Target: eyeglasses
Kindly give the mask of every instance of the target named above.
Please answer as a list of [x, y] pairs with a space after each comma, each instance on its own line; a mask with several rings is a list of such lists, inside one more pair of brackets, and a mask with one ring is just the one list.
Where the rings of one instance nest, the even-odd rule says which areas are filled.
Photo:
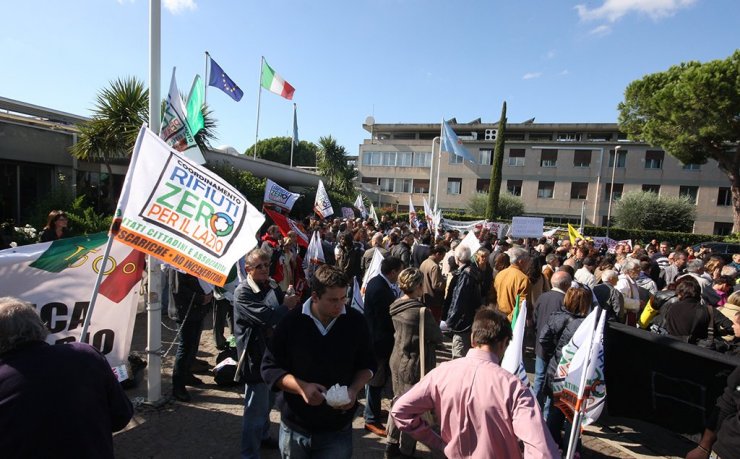
[[254, 266], [252, 266], [252, 269], [257, 270], [261, 269], [265, 269], [269, 268], [269, 264], [267, 263], [262, 263]]

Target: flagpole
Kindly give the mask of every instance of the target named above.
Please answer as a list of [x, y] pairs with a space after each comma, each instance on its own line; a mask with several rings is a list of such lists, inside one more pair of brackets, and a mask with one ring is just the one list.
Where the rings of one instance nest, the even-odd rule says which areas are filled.
[[257, 147], [258, 142], [259, 122], [260, 115], [261, 93], [261, 87], [262, 89], [261, 81], [262, 71], [264, 60], [264, 56], [261, 56], [259, 77], [258, 92], [257, 117], [256, 115], [256, 129], [254, 149], [253, 155], [253, 159], [256, 159]]
[[204, 82], [204, 95], [203, 106], [205, 106], [207, 101], [207, 89], [209, 85], [208, 82], [209, 82], [208, 73], [208, 64], [209, 54], [207, 50], [205, 53], [205, 61]]
[[294, 148], [296, 141], [295, 131], [296, 129], [296, 103], [293, 103], [293, 138], [291, 143], [290, 162], [290, 167], [292, 168], [293, 166]]
[[99, 268], [89, 304], [83, 323], [83, 325], [80, 336], [79, 342], [89, 343], [88, 334], [88, 330], [100, 287], [104, 273], [105, 273], [108, 259], [112, 247], [113, 237], [109, 231], [108, 239], [101, 264]]
[[434, 138], [432, 142], [430, 166], [429, 190], [428, 193], [429, 197], [429, 201], [430, 207], [432, 200], [432, 188], [434, 165], [434, 146], [436, 141], [439, 140], [440, 142], [440, 151], [441, 149], [441, 139], [439, 136]]
[[[439, 208], [439, 185], [440, 177], [441, 161], [442, 147], [442, 143], [444, 124], [444, 120], [443, 118], [440, 127], [440, 145], [438, 153], [438, 161], [437, 174], [435, 194], [435, 210]], [[432, 160], [433, 162], [433, 157]]]
[[[147, 256], [148, 289], [147, 308], [148, 329], [147, 336], [147, 398], [150, 403], [158, 402], [161, 397], [161, 357], [159, 353], [161, 349], [161, 275], [160, 264], [153, 256]], [[161, 121], [161, 97], [160, 93], [161, 77], [161, 0], [150, 0], [149, 31], [149, 122], [152, 132], [159, 133]]]
[[596, 332], [600, 322], [601, 316], [605, 311], [599, 306], [597, 306], [597, 312], [594, 323], [594, 327], [591, 331], [588, 342], [588, 356], [584, 364], [579, 385], [576, 404], [572, 421], [567, 452], [566, 459], [573, 459], [575, 452], [576, 446], [581, 430], [582, 413], [585, 408], [584, 397], [586, 385], [593, 356], [593, 343]]

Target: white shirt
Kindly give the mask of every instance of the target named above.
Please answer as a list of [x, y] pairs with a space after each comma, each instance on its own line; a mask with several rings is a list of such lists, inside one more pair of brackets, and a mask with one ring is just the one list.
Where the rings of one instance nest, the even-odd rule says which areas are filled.
[[[326, 336], [335, 323], [338, 317], [334, 318], [325, 328], [321, 321], [313, 315], [311, 309], [312, 299], [310, 298], [302, 305], [302, 314], [309, 316], [313, 320], [322, 336]], [[346, 314], [346, 307], [343, 307], [340, 315]]]

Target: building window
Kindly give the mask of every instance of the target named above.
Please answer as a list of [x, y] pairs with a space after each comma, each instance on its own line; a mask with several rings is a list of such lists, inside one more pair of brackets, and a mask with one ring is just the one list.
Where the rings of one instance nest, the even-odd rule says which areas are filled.
[[[626, 150], [620, 149], [618, 154], [617, 163], [616, 167], [620, 168], [624, 168], [626, 163], [626, 158], [627, 152]], [[608, 167], [614, 167], [614, 150], [610, 150]]]
[[460, 178], [448, 178], [447, 187], [447, 194], [457, 195], [461, 194], [461, 189], [462, 179]]
[[400, 193], [411, 193], [412, 189], [412, 179], [395, 179], [395, 192]]
[[590, 167], [591, 158], [592, 154], [591, 150], [576, 150], [574, 153], [574, 167], [585, 168]]
[[363, 165], [372, 166], [380, 166], [382, 161], [382, 152], [363, 152]]
[[733, 223], [727, 222], [715, 222], [713, 234], [718, 235], [722, 235], [724, 236], [732, 234]]
[[679, 191], [679, 196], [688, 198], [688, 200], [694, 204], [696, 204], [698, 192], [698, 186], [680, 186]]
[[543, 149], [541, 153], [541, 158], [540, 167], [545, 168], [556, 167], [558, 149]]
[[464, 162], [464, 158], [453, 153], [454, 152], [449, 152], [449, 163], [452, 164], [461, 164]]
[[432, 154], [427, 152], [413, 152], [413, 167], [431, 167], [431, 160]]
[[525, 149], [510, 149], [509, 151], [508, 166], [525, 166]]
[[540, 181], [538, 185], [537, 198], [553, 198], [554, 192], [554, 181]]
[[572, 182], [571, 190], [571, 194], [570, 199], [578, 199], [582, 200], [587, 199], [588, 187], [588, 182]]
[[553, 133], [549, 132], [542, 132], [540, 133], [530, 133], [529, 136], [529, 140], [532, 141], [552, 141], [553, 137]]
[[557, 134], [557, 141], [565, 141], [569, 142], [580, 141], [582, 137], [582, 133], [568, 132], [560, 132], [558, 133]]
[[429, 180], [415, 179], [413, 181], [413, 191], [414, 193], [425, 194], [429, 192]]
[[382, 163], [383, 166], [395, 166], [396, 164], [396, 152], [383, 152], [383, 156]]
[[479, 193], [488, 193], [490, 185], [490, 179], [477, 179], [476, 187], [476, 191]]
[[376, 177], [367, 177], [363, 176], [361, 182], [364, 183], [376, 185], [378, 185], [378, 178]]
[[645, 169], [661, 169], [662, 167], [664, 156], [664, 151], [652, 151], [650, 150], [645, 152]]
[[488, 149], [481, 149], [479, 152], [480, 160], [480, 164], [483, 165], [491, 165], [492, 163], [492, 150]]
[[660, 194], [660, 185], [652, 184], [643, 184], [642, 187], [642, 191], [645, 192], [649, 192], [657, 194]]
[[394, 179], [390, 178], [380, 178], [380, 184], [379, 182], [381, 192], [394, 192]]
[[411, 167], [413, 162], [413, 153], [411, 152], [399, 152], [397, 155], [397, 161], [396, 165], [399, 167]]
[[683, 170], [695, 171], [699, 171], [700, 169], [700, 164], [695, 164], [691, 163], [693, 164], [683, 164], [682, 169], [683, 167]]
[[[619, 183], [614, 183], [613, 196], [613, 200], [620, 200], [623, 192], [623, 184]], [[604, 201], [608, 201], [611, 193], [611, 184], [606, 182], [605, 187]]]
[[732, 206], [732, 195], [730, 187], [720, 187], [718, 191], [717, 206]]
[[521, 196], [522, 192], [522, 180], [507, 180], [507, 191], [511, 194], [515, 196]]

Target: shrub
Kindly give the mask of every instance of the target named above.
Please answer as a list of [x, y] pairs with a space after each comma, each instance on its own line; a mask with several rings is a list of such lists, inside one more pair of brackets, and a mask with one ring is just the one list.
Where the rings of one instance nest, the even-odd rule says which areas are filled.
[[687, 197], [669, 197], [661, 196], [651, 192], [635, 191], [624, 194], [616, 205], [614, 216], [616, 226], [622, 228], [686, 232], [691, 232], [696, 216], [696, 207]]

